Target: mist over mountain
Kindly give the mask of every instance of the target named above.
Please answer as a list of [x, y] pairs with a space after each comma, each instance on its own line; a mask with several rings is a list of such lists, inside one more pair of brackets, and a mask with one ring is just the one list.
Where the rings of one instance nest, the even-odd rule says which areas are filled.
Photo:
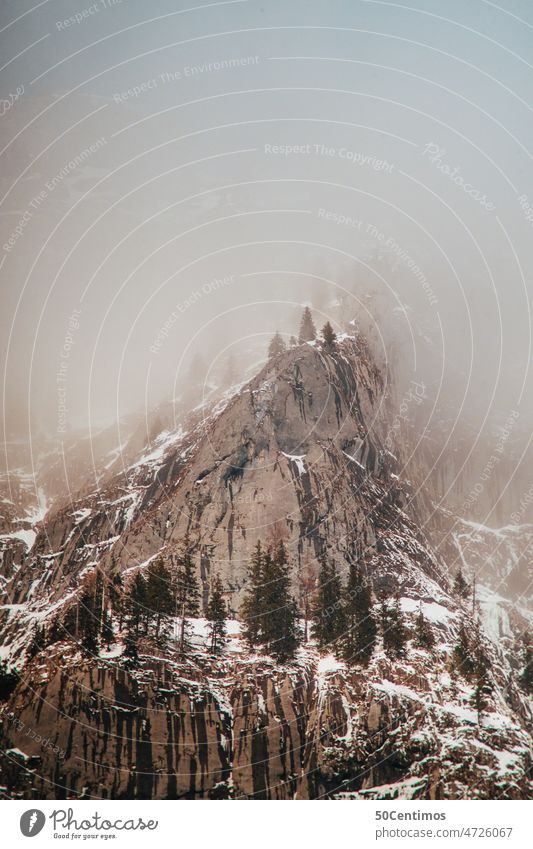
[[393, 2], [241, 0], [186, 5], [157, 0], [149, 5], [102, 0], [82, 9], [60, 0], [27, 6], [5, 1], [0, 12], [0, 40], [5, 52], [0, 103], [0, 237], [2, 394], [0, 470], [0, 792], [8, 799], [530, 799], [532, 795], [532, 456], [531, 307], [533, 199], [529, 195], [533, 49], [528, 4], [421, 0], [415, 8]]
[[[3, 652], [17, 678], [4, 678], [4, 739], [8, 754], [2, 779], [14, 797], [195, 798], [336, 798], [526, 798], [530, 795], [531, 712], [524, 669], [523, 635], [529, 627], [531, 574], [519, 551], [531, 543], [533, 526], [523, 522], [496, 530], [438, 503], [445, 483], [459, 470], [448, 457], [445, 474], [433, 471], [431, 442], [439, 442], [436, 425], [421, 448], [415, 414], [407, 417], [403, 406], [427, 407], [423, 384], [414, 384], [399, 406], [392, 374], [380, 371], [362, 332], [338, 335], [329, 341], [272, 342], [270, 358], [254, 378], [214, 389], [207, 400], [198, 386], [188, 400], [157, 407], [145, 421], [149, 437], [131, 422], [129, 440], [111, 449], [110, 431], [103, 431], [87, 468], [84, 441], [72, 445], [76, 471], [86, 482], [66, 500], [58, 483], [66, 470], [45, 457], [41, 469], [42, 512], [30, 518], [31, 498], [19, 500], [4, 534]], [[268, 618], [248, 612], [254, 561], [266, 551], [257, 604], [266, 604], [265, 587], [276, 593]], [[213, 650], [213, 598], [220, 582], [221, 644]], [[186, 573], [189, 587], [179, 604]], [[350, 605], [357, 599], [352, 627]], [[39, 727], [39, 740], [27, 730]]]

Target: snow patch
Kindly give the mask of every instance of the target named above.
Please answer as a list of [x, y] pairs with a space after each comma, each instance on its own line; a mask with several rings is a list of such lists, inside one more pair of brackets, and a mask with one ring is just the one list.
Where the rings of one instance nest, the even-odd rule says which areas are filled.
[[317, 667], [317, 672], [319, 688], [324, 684], [327, 676], [336, 673], [342, 673], [345, 668], [343, 663], [335, 658], [334, 654], [329, 654], [319, 660]]
[[401, 600], [401, 608], [404, 613], [418, 614], [421, 607], [423, 615], [430, 623], [437, 624], [448, 625], [457, 618], [457, 615], [442, 605], [435, 602], [430, 602], [424, 603], [411, 598], [403, 597]]
[[18, 539], [24, 543], [28, 550], [31, 550], [35, 541], [37, 535], [34, 530], [26, 529], [22, 529], [9, 533], [11, 534], [1, 535], [0, 540], [9, 539], [13, 540]]
[[371, 686], [386, 693], [388, 696], [404, 696], [418, 702], [424, 701], [418, 693], [406, 686], [394, 683], [384, 678], [381, 682], [372, 682]]
[[417, 793], [425, 789], [427, 783], [425, 778], [417, 777], [412, 777], [402, 781], [390, 784], [380, 785], [353, 793], [339, 793], [337, 799], [361, 799], [390, 800], [394, 799], [403, 800], [411, 800], [415, 798]]
[[347, 452], [343, 450], [342, 452], [348, 459], [356, 464], [362, 471], [366, 472], [366, 470], [364, 466], [354, 457]]
[[503, 636], [511, 636], [511, 632], [508, 613], [504, 606], [507, 602], [502, 597], [495, 593], [485, 586], [478, 585], [476, 593], [477, 599], [479, 603], [482, 620], [486, 632], [496, 644]]
[[176, 443], [182, 440], [186, 434], [180, 426], [177, 431], [164, 431], [160, 433], [154, 441], [155, 447], [131, 465], [128, 470], [132, 470], [141, 466], [148, 465], [157, 466], [163, 459], [167, 451]]
[[42, 488], [38, 488], [37, 493], [38, 504], [30, 511], [27, 512], [26, 516], [27, 520], [33, 524], [41, 522], [44, 518], [48, 510], [48, 502], [44, 491]]
[[99, 653], [99, 657], [103, 659], [110, 659], [114, 658], [119, 657], [124, 653], [124, 647], [121, 643], [113, 646], [109, 649], [101, 649]]
[[24, 761], [28, 761], [30, 760], [32, 756], [25, 753], [19, 749], [17, 748], [11, 748], [6, 750], [6, 754], [9, 755], [15, 755], [21, 757]]
[[281, 452], [285, 457], [295, 463], [297, 467], [299, 475], [301, 476], [305, 474], [306, 470], [304, 462], [305, 455], [291, 455], [284, 452]]
[[80, 523], [91, 515], [92, 511], [90, 508], [81, 508], [72, 513], [72, 517], [78, 525]]
[[124, 570], [123, 574], [125, 575], [134, 571], [142, 569], [149, 565], [154, 559], [158, 557], [163, 549], [163, 547], [154, 554], [144, 561], [138, 564], [131, 566]]

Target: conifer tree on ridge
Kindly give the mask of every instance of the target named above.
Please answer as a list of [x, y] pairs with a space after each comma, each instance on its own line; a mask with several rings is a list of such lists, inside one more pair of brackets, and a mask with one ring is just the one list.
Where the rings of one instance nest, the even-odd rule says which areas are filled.
[[311, 312], [308, 306], [306, 306], [303, 311], [301, 319], [299, 334], [299, 343], [309, 342], [316, 339], [316, 331]]
[[225, 641], [226, 635], [226, 629], [227, 607], [224, 598], [224, 590], [222, 582], [218, 574], [213, 580], [209, 602], [207, 607], [206, 616], [211, 639], [211, 651], [215, 653], [221, 649]]

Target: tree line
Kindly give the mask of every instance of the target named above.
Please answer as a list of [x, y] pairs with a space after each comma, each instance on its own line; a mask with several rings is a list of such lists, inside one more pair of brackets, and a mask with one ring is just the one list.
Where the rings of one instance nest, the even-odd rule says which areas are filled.
[[[291, 660], [300, 645], [307, 642], [310, 633], [320, 652], [330, 651], [350, 664], [369, 665], [379, 639], [385, 653], [391, 659], [404, 658], [410, 639], [415, 647], [432, 652], [435, 646], [434, 632], [420, 607], [411, 625], [407, 623], [399, 594], [379, 599], [374, 593], [364, 561], [358, 560], [350, 565], [346, 582], [342, 581], [336, 563], [327, 557], [320, 558], [318, 573], [309, 567], [298, 574], [298, 601], [293, 594], [292, 572], [286, 546], [282, 540], [267, 546], [259, 540], [249, 562], [245, 596], [240, 612], [243, 638], [251, 649], [260, 649], [282, 661]], [[124, 640], [126, 660], [136, 662], [139, 641], [146, 638], [165, 643], [174, 627], [174, 643], [181, 654], [190, 648], [190, 620], [201, 615], [201, 593], [191, 550], [187, 550], [170, 564], [161, 557], [143, 571], [139, 570], [125, 582], [119, 575], [105, 582], [101, 573], [93, 573], [84, 580], [77, 599], [61, 617], [57, 616], [45, 626], [35, 626], [26, 652], [31, 659], [48, 644], [71, 638], [88, 654], [96, 655], [102, 646], [114, 644], [117, 631]], [[493, 687], [490, 660], [482, 638], [479, 620], [475, 615], [473, 621], [462, 619], [451, 655], [450, 670], [460, 675], [473, 686], [472, 704], [480, 717], [487, 707]], [[223, 583], [217, 574], [212, 580], [206, 611], [210, 652], [219, 652], [225, 645], [228, 613]], [[526, 693], [533, 693], [533, 653], [530, 636], [526, 633], [523, 643], [521, 668], [516, 679]], [[16, 671], [3, 662], [0, 666], [0, 701], [14, 688], [18, 679]], [[472, 592], [459, 569], [454, 582], [454, 589], [464, 600]]]
[[[126, 656], [134, 660], [138, 658], [138, 643], [141, 638], [150, 638], [160, 643], [166, 643], [171, 635], [171, 627], [175, 628], [174, 639], [180, 653], [184, 653], [190, 645], [191, 628], [190, 620], [201, 615], [201, 593], [192, 554], [188, 551], [170, 568], [163, 558], [159, 558], [144, 571], [139, 570], [125, 582], [119, 574], [104, 582], [102, 572], [93, 573], [84, 580], [75, 603], [71, 605], [62, 616], [57, 616], [45, 627], [39, 626], [34, 629], [27, 652], [30, 659], [46, 646], [65, 639], [73, 640], [88, 654], [93, 655], [106, 645], [109, 650], [119, 632], [124, 639]], [[216, 575], [212, 580], [206, 614], [210, 650], [217, 653], [223, 646], [226, 639], [227, 606], [224, 597], [224, 589], [220, 576]]]
[[[398, 595], [392, 600], [383, 599], [376, 615], [371, 585], [360, 563], [351, 565], [346, 586], [342, 582], [336, 564], [327, 558], [322, 558], [318, 575], [306, 592], [301, 594], [299, 606], [292, 593], [289, 562], [285, 545], [281, 542], [267, 548], [259, 541], [255, 547], [248, 571], [247, 590], [240, 614], [243, 625], [242, 636], [252, 649], [259, 647], [282, 660], [293, 657], [298, 646], [307, 639], [307, 619], [311, 624], [310, 632], [320, 651], [330, 651], [340, 656], [347, 662], [368, 665], [380, 634], [386, 655], [397, 658], [405, 654], [407, 640], [412, 636], [416, 645], [430, 650], [434, 643], [433, 633], [420, 609], [412, 635], [407, 628]], [[304, 621], [304, 631], [301, 626], [302, 617]]]

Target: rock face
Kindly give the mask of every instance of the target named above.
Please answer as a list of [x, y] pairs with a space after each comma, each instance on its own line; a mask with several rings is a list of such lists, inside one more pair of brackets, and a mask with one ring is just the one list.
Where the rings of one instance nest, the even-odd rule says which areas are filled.
[[[40, 526], [32, 549], [7, 579], [2, 614], [5, 647], [22, 678], [3, 708], [3, 782], [11, 796], [133, 798], [529, 798], [531, 794], [531, 706], [518, 686], [514, 636], [527, 626], [527, 612], [487, 588], [479, 591], [494, 687], [483, 717], [471, 708], [471, 687], [449, 675], [450, 653], [461, 621], [469, 622], [470, 608], [451, 592], [447, 560], [450, 549], [431, 543], [448, 537], [450, 517], [432, 509], [432, 491], [406, 486], [397, 476], [410, 449], [391, 426], [391, 403], [387, 387], [361, 339], [344, 338], [331, 349], [318, 343], [297, 346], [273, 360], [248, 384], [175, 423], [159, 420], [147, 445], [133, 437], [123, 469], [115, 462], [100, 476], [94, 491], [86, 484], [73, 504], [56, 505]], [[347, 668], [333, 657], [321, 658], [312, 644], [304, 647], [288, 667], [249, 653], [236, 635], [222, 658], [211, 657], [200, 633], [186, 661], [177, 656], [172, 641], [163, 647], [144, 643], [136, 666], [122, 656], [123, 648], [91, 659], [71, 643], [59, 643], [32, 658], [27, 650], [30, 630], [75, 604], [81, 576], [96, 570], [107, 581], [145, 567], [161, 553], [170, 565], [188, 536], [206, 605], [212, 574], [221, 575], [233, 613], [240, 608], [250, 554], [257, 540], [286, 539], [297, 594], [301, 570], [326, 554], [345, 576], [351, 562], [362, 559], [376, 599], [398, 593], [409, 626], [421, 608], [437, 642], [432, 653], [409, 643], [406, 656], [392, 665], [378, 645], [368, 669]]]
[[[21, 688], [13, 704], [25, 749], [40, 758], [40, 767], [36, 773], [35, 791], [39, 797], [51, 798], [85, 794], [107, 798], [165, 798], [205, 796], [228, 777], [228, 743], [231, 739], [229, 717], [204, 685], [180, 690], [163, 661], [143, 667], [142, 675], [132, 676], [126, 670], [107, 665], [86, 664], [75, 669], [53, 664], [42, 671], [43, 681], [37, 691], [39, 698], [36, 706], [30, 690]], [[26, 731], [37, 727], [43, 737], [45, 729], [51, 733], [45, 746]]]
[[[381, 444], [387, 426], [387, 412], [381, 376], [372, 364], [363, 343], [348, 338], [333, 352], [309, 345], [301, 346], [276, 359], [240, 392], [192, 418], [185, 433], [181, 426], [173, 432], [163, 431], [130, 466], [78, 502], [50, 513], [41, 529], [23, 573], [17, 575], [7, 590], [11, 603], [21, 603], [33, 583], [32, 598], [57, 601], [78, 584], [80, 569], [97, 564], [106, 571], [127, 570], [163, 552], [169, 556], [180, 549], [186, 533], [195, 547], [200, 577], [206, 589], [213, 570], [221, 573], [239, 604], [248, 556], [256, 542], [275, 530], [285, 535], [297, 565], [327, 550], [343, 571], [353, 554], [386, 549], [391, 527], [408, 528], [410, 554], [422, 560], [429, 575], [445, 573], [419, 540], [415, 525], [401, 511], [403, 495], [394, 475], [396, 460]], [[401, 533], [396, 533], [398, 544], [402, 543]]]
[[[6, 752], [1, 778], [14, 797], [53, 798], [116, 798], [203, 799], [230, 798], [260, 799], [352, 798], [530, 798], [531, 741], [517, 720], [499, 711], [488, 712], [480, 727], [474, 712], [453, 700], [450, 684], [434, 673], [423, 673], [428, 659], [420, 656], [394, 670], [382, 660], [366, 672], [349, 671], [331, 658], [317, 660], [310, 651], [290, 668], [277, 667], [267, 660], [251, 662], [245, 658], [225, 667], [213, 661], [208, 674], [145, 655], [134, 671], [115, 661], [65, 663], [54, 659], [27, 672], [33, 683], [20, 685], [5, 714], [4, 728]], [[198, 680], [184, 677], [192, 672]]]

